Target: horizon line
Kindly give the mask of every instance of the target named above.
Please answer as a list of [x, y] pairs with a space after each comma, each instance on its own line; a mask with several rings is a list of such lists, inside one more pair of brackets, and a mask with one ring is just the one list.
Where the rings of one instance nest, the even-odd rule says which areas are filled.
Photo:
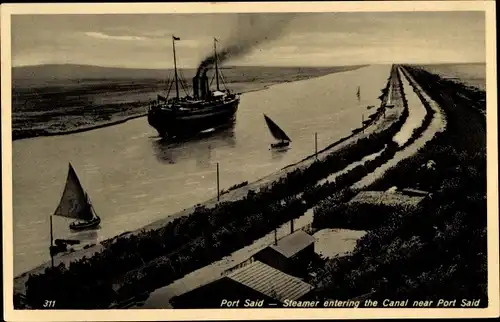
[[[441, 62], [390, 62], [368, 63], [347, 64], [333, 65], [312, 65], [308, 66], [306, 65], [261, 65], [257, 64], [253, 65], [230, 65], [222, 66], [219, 68], [246, 67], [266, 67], [289, 68], [314, 68], [337, 67], [365, 66], [368, 65], [378, 65], [397, 64], [420, 65], [424, 64], [427, 65], [450, 64], [486, 64], [486, 61], [443, 61]], [[119, 69], [142, 70], [160, 70], [173, 69], [173, 67], [158, 67], [154, 68], [148, 67], [136, 67], [114, 66], [110, 66], [74, 63], [49, 63], [45, 64], [39, 64], [11, 66], [11, 68], [28, 68], [32, 67], [55, 66], [78, 66], [91, 67], [106, 68]], [[177, 69], [196, 69], [197, 67], [182, 67]]]

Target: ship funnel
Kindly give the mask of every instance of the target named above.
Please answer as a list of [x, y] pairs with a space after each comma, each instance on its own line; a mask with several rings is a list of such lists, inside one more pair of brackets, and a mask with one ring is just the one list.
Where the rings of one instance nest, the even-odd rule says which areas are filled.
[[194, 76], [192, 80], [193, 88], [193, 94], [194, 98], [199, 98], [199, 85], [198, 76]]
[[202, 98], [206, 98], [208, 96], [209, 90], [208, 78], [206, 74], [206, 73], [202, 75], [199, 80], [200, 84], [200, 95]]

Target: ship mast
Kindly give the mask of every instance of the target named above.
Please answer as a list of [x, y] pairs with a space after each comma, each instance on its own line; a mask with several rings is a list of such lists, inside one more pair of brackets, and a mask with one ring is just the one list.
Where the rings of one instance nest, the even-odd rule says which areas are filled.
[[218, 63], [218, 59], [216, 47], [216, 44], [218, 40], [215, 37], [214, 40], [214, 51], [215, 63], [216, 79], [216, 83], [217, 91], [220, 91], [219, 84], [219, 78]]
[[175, 79], [176, 93], [176, 97], [178, 101], [179, 99], [179, 92], [178, 79], [178, 75], [176, 61], [175, 41], [175, 40], [179, 40], [181, 39], [172, 35], [173, 52], [174, 62], [174, 69]]

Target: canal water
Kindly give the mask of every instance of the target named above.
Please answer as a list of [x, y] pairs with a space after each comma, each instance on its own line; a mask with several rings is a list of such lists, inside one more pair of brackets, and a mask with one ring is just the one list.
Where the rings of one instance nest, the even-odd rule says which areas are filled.
[[[318, 132], [318, 150], [350, 134], [352, 129], [359, 127], [368, 114], [365, 106], [379, 104], [378, 98], [389, 77], [390, 65], [373, 65], [351, 71], [341, 72], [306, 80], [275, 85], [265, 90], [243, 94], [237, 115], [237, 121], [233, 128], [181, 144], [167, 144], [160, 141], [155, 130], [148, 125], [146, 118], [139, 118], [122, 124], [77, 134], [21, 140], [13, 142], [14, 274], [17, 275], [50, 259], [48, 251], [49, 239], [49, 218], [58, 204], [65, 182], [69, 162], [72, 163], [102, 222], [100, 230], [72, 233], [68, 229], [69, 222], [63, 218], [54, 218], [54, 238], [77, 238], [87, 242], [105, 239], [140, 227], [210, 198], [216, 195], [216, 163], [220, 163], [220, 188], [225, 189], [243, 181], [253, 181], [314, 153], [314, 133]], [[273, 141], [264, 121], [263, 112], [279, 124], [292, 140], [291, 149], [280, 153], [271, 152], [268, 147]], [[360, 86], [360, 101], [355, 95]]]

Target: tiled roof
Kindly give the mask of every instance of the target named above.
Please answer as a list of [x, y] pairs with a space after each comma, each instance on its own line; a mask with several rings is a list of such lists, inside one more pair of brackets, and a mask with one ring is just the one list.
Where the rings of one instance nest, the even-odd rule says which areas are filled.
[[315, 238], [312, 236], [301, 230], [299, 230], [283, 238], [278, 241], [277, 245], [271, 245], [270, 247], [284, 256], [288, 258], [292, 257], [300, 251], [307, 247], [315, 242]]
[[287, 274], [281, 271], [271, 267], [259, 261], [256, 261], [228, 275], [228, 278], [255, 290], [265, 295], [282, 302], [287, 299], [295, 301], [310, 291], [313, 287], [309, 284], [304, 282], [298, 278]]

